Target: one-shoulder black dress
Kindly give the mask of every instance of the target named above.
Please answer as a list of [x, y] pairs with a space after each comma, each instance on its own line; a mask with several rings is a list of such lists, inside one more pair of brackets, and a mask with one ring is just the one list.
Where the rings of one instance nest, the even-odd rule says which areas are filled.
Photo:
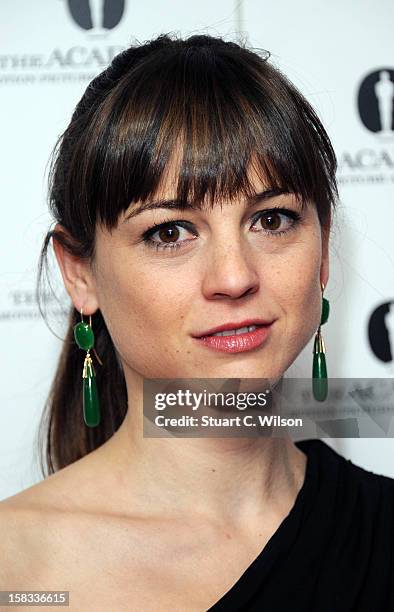
[[394, 612], [394, 479], [366, 470], [346, 459], [320, 439], [310, 439], [296, 442], [296, 446], [307, 455], [305, 479], [290, 512], [256, 558], [224, 596], [210, 608], [209, 612], [234, 612], [238, 611], [269, 612]]

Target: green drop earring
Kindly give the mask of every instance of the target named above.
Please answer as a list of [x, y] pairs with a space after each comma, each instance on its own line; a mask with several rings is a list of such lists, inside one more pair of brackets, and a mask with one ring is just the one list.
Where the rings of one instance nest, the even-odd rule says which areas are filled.
[[97, 389], [95, 372], [92, 360], [90, 354], [90, 350], [93, 350], [100, 364], [103, 365], [94, 348], [94, 334], [92, 329], [91, 316], [89, 314], [89, 324], [83, 321], [83, 311], [81, 307], [81, 321], [74, 326], [74, 337], [77, 344], [80, 348], [87, 351], [84, 362], [82, 375], [83, 381], [83, 415], [85, 423], [88, 427], [96, 427], [100, 422], [100, 407]]
[[[322, 307], [320, 324], [315, 337], [313, 352], [312, 385], [314, 398], [318, 401], [323, 401], [326, 399], [328, 392], [327, 367], [326, 365], [325, 346], [323, 338], [321, 334], [321, 325], [327, 322], [329, 314], [329, 302], [326, 298], [322, 297]], [[325, 287], [323, 283], [321, 283], [322, 295]]]

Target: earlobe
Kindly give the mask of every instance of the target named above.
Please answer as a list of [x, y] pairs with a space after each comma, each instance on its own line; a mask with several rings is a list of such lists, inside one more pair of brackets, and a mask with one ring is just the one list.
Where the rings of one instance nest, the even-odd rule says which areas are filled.
[[66, 231], [60, 224], [57, 224], [54, 229], [56, 233], [52, 238], [53, 247], [62, 277], [65, 288], [75, 307], [79, 312], [82, 306], [85, 314], [92, 314], [99, 308], [98, 304], [93, 279], [89, 268], [88, 261], [76, 256], [72, 254], [70, 244], [72, 244]]

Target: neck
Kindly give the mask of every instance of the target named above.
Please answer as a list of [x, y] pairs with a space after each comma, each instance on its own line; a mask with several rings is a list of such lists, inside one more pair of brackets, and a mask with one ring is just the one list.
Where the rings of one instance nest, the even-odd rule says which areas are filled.
[[188, 438], [160, 437], [143, 437], [142, 381], [128, 380], [129, 410], [120, 428], [101, 449], [112, 456], [106, 464], [117, 471], [117, 482], [121, 484], [122, 505], [126, 512], [131, 505], [137, 513], [166, 516], [167, 518], [192, 517], [202, 517], [214, 521], [225, 521], [238, 525], [247, 524], [251, 516], [257, 517], [290, 509], [304, 480], [306, 463], [306, 457], [289, 438], [256, 437], [244, 438], [230, 437], [214, 438], [210, 437]]

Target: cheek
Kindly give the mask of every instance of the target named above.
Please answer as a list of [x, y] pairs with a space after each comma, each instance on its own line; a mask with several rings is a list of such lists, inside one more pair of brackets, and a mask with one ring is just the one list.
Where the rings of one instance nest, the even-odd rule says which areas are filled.
[[[158, 371], [163, 363], [163, 355], [169, 360], [171, 348], [171, 334], [177, 334], [182, 327], [182, 320], [187, 310], [186, 297], [188, 293], [184, 277], [172, 275], [167, 270], [161, 270], [154, 274], [148, 269], [139, 265], [127, 266], [127, 274], [124, 266], [111, 266], [111, 271], [116, 270], [116, 276], [111, 275], [111, 281], [103, 282], [107, 289], [101, 299], [102, 309], [109, 332], [122, 359], [134, 369], [148, 375], [152, 368]], [[111, 303], [111, 296], [115, 294], [108, 287], [117, 288], [116, 294]]]
[[174, 332], [180, 327], [180, 319], [184, 318], [188, 293], [187, 288], [187, 277], [180, 274], [171, 274], [167, 271], [161, 271], [154, 275], [150, 272], [140, 276], [137, 284], [130, 286], [125, 284], [122, 300], [128, 310], [129, 316], [139, 329], [158, 338], [161, 334], [167, 337], [173, 327]]
[[276, 299], [280, 307], [283, 324], [282, 330], [283, 336], [286, 340], [286, 349], [296, 356], [308, 342], [318, 327], [320, 319], [321, 305], [320, 274], [321, 255], [320, 242], [318, 239], [305, 245], [300, 244], [298, 249], [295, 249], [290, 260], [283, 261], [281, 267], [276, 276]]

